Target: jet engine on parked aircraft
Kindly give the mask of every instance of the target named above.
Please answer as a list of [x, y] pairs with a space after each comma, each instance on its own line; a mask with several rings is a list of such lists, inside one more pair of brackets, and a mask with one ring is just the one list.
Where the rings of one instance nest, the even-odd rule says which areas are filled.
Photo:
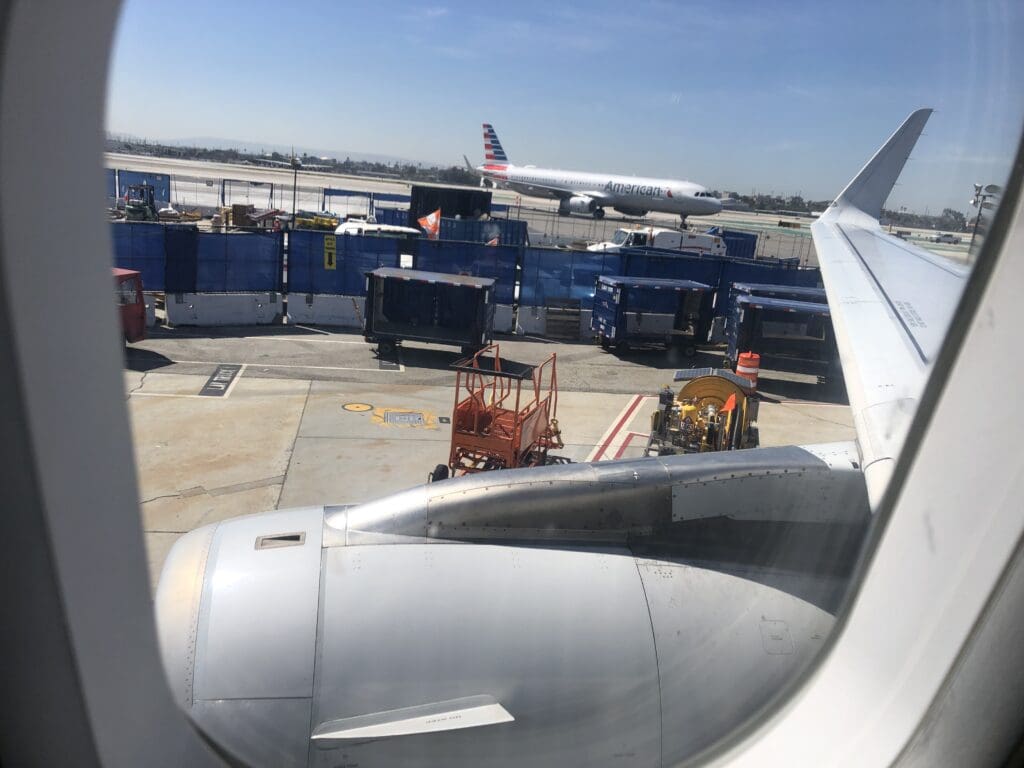
[[596, 218], [600, 218], [598, 204], [596, 200], [588, 196], [581, 195], [561, 200], [559, 206], [559, 214], [566, 215], [574, 213], [581, 214], [594, 214]]

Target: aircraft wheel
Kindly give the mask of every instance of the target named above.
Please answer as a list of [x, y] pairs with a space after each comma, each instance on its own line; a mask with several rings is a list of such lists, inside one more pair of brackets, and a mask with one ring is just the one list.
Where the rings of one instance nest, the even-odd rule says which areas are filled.
[[593, 212], [593, 218], [597, 220], [603, 219], [605, 214], [603, 208], [596, 208]]
[[438, 464], [430, 474], [430, 482], [436, 482], [449, 478], [449, 469], [447, 465], [442, 464]]

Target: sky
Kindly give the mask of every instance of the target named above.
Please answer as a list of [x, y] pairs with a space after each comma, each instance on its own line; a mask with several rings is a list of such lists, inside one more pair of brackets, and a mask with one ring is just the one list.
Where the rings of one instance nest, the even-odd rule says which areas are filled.
[[925, 213], [951, 207], [968, 213], [973, 182], [1003, 183], [1018, 146], [1024, 114], [1024, 3], [1014, 0], [984, 2], [701, 2], [520, 2], [505, 4], [445, 2], [231, 2], [126, 0], [112, 53], [107, 108], [108, 131], [162, 140], [208, 136], [271, 145], [378, 154], [448, 164], [483, 160], [481, 122], [492, 122], [512, 163], [692, 180], [714, 189], [832, 199], [912, 110], [925, 105], [936, 109], [887, 206]]

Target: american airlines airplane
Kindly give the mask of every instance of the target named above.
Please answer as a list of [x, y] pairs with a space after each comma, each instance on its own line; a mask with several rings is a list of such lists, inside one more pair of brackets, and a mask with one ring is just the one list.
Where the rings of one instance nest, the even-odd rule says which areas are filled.
[[553, 197], [559, 200], [559, 213], [564, 216], [572, 213], [589, 214], [598, 219], [603, 218], [605, 207], [611, 207], [627, 216], [642, 216], [651, 211], [678, 214], [685, 225], [686, 215], [714, 215], [722, 210], [721, 202], [701, 185], [686, 181], [561, 170], [511, 165], [492, 125], [483, 123], [485, 163], [474, 169], [466, 157], [467, 166], [481, 176], [481, 180], [531, 196]]

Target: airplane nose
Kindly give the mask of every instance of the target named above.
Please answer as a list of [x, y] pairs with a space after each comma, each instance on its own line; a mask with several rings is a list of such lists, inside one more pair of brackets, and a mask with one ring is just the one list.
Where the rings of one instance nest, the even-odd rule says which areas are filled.
[[217, 525], [209, 525], [194, 530], [184, 535], [175, 543], [164, 564], [155, 598], [155, 611], [158, 637], [165, 673], [175, 701], [186, 709], [192, 705], [192, 686], [199, 610], [209, 550]]

